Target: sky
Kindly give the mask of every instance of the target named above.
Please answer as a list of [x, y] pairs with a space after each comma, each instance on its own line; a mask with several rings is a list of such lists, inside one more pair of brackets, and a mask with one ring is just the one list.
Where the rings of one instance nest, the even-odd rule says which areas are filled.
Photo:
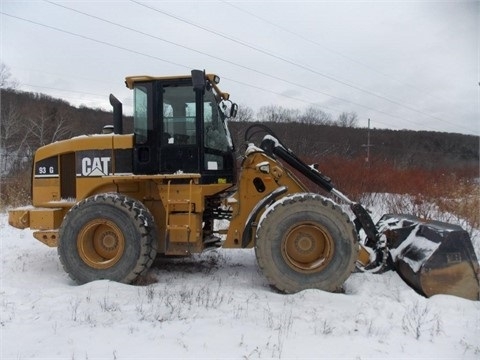
[[131, 114], [132, 94], [124, 85], [124, 77], [131, 75], [172, 75], [189, 74], [191, 69], [201, 69], [221, 76], [220, 89], [230, 93], [232, 101], [257, 111], [263, 106], [276, 106], [303, 111], [312, 106], [337, 117], [343, 112], [355, 112], [358, 116], [358, 126], [367, 127], [369, 118], [373, 128], [424, 130], [480, 135], [480, 90], [479, 61], [480, 1], [227, 1], [163, 1], [130, 0], [118, 1], [16, 1], [0, 0], [0, 61], [7, 66], [19, 90], [39, 92], [64, 99], [76, 106], [85, 106], [110, 110], [108, 95], [112, 93], [123, 102], [125, 114]]

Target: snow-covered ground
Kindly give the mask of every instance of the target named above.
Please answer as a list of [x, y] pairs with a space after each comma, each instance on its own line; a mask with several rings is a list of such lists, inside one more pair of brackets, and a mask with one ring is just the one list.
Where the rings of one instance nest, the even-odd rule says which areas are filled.
[[294, 295], [282, 295], [271, 290], [257, 267], [253, 250], [221, 250], [187, 258], [156, 262], [148, 275], [150, 284], [142, 286], [125, 285], [107, 281], [99, 281], [80, 286], [74, 284], [63, 271], [55, 249], [49, 248], [34, 239], [30, 230], [17, 230], [8, 226], [6, 213], [0, 215], [1, 267], [0, 310], [1, 314], [1, 359], [77, 359], [230, 358], [239, 359], [274, 358], [419, 358], [480, 359], [480, 303], [446, 295], [423, 298], [406, 285], [394, 271], [380, 275], [355, 273], [346, 281], [343, 294], [334, 294], [310, 289]]

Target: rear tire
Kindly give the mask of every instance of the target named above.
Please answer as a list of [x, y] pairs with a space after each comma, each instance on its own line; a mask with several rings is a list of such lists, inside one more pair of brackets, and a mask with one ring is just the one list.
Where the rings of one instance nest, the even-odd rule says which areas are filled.
[[261, 220], [257, 231], [255, 251], [258, 263], [269, 282], [273, 287], [284, 293], [292, 293], [311, 288], [333, 292], [341, 290], [341, 286], [353, 271], [358, 251], [357, 237], [353, 225], [346, 214], [334, 202], [319, 195], [318, 194], [298, 194], [279, 200], [267, 209]]
[[73, 280], [80, 284], [101, 279], [105, 279], [125, 283], [131, 283], [139, 276], [146, 272], [155, 258], [157, 250], [157, 236], [155, 223], [153, 217], [147, 208], [140, 202], [120, 194], [114, 193], [107, 193], [90, 197], [76, 204], [66, 215], [59, 230], [59, 239], [58, 252], [60, 260], [65, 270]]

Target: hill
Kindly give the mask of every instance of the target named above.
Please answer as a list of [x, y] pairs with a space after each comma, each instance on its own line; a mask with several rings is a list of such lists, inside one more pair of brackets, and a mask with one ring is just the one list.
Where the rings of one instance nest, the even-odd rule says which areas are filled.
[[[385, 191], [408, 192], [405, 188], [405, 183], [413, 183], [415, 192], [426, 191], [432, 188], [432, 181], [457, 182], [461, 179], [471, 179], [479, 176], [479, 148], [480, 138], [477, 136], [448, 133], [404, 130], [400, 131], [346, 127], [331, 125], [308, 124], [297, 122], [268, 122], [267, 125], [272, 128], [279, 138], [299, 156], [310, 162], [319, 164], [321, 171], [332, 177], [340, 187], [348, 193], [354, 195], [369, 191]], [[76, 108], [64, 101], [41, 94], [2, 89], [1, 94], [0, 163], [0, 175], [4, 184], [15, 184], [14, 190], [15, 194], [19, 191], [28, 194], [31, 158], [38, 147], [51, 142], [83, 134], [100, 133], [105, 125], [112, 123], [112, 112], [84, 107]], [[243, 133], [252, 122], [238, 121], [231, 121], [229, 125], [239, 157], [243, 153], [244, 147]], [[127, 133], [133, 128], [131, 117], [124, 117], [124, 128]], [[366, 162], [368, 135], [370, 139], [368, 162]], [[4, 185], [2, 191], [2, 202], [7, 202]]]
[[[441, 168], [446, 169], [458, 169], [466, 167], [478, 167], [480, 137], [476, 136], [453, 133], [401, 130], [370, 129], [370, 162], [386, 162], [398, 168], [404, 168], [419, 167], [427, 169]], [[319, 125], [294, 123], [267, 123], [282, 140], [288, 146], [298, 155], [318, 160], [322, 158], [334, 156], [347, 159], [360, 158], [365, 162], [367, 153], [367, 141], [369, 129], [363, 128], [342, 127], [331, 125]], [[235, 143], [240, 145], [243, 141], [243, 133], [250, 123], [244, 122], [231, 122], [229, 126], [235, 137]]]
[[[103, 110], [84, 107], [76, 108], [64, 101], [41, 94], [17, 91], [10, 89], [1, 89], [1, 148], [8, 153], [17, 152], [19, 146], [25, 147], [30, 154], [39, 146], [50, 142], [83, 134], [100, 133], [103, 127], [112, 122], [112, 114]], [[479, 156], [480, 137], [453, 133], [401, 130], [370, 129], [370, 161], [386, 161], [398, 167], [413, 167], [457, 169], [467, 166], [478, 166]], [[347, 158], [366, 157], [368, 129], [330, 125], [305, 124], [296, 122], [282, 123], [271, 123], [267, 123], [283, 141], [287, 145], [300, 156], [316, 159], [333, 155]], [[244, 131], [251, 123], [234, 121], [229, 124], [238, 150], [242, 148]], [[124, 128], [128, 131], [132, 129], [131, 118], [124, 117]]]

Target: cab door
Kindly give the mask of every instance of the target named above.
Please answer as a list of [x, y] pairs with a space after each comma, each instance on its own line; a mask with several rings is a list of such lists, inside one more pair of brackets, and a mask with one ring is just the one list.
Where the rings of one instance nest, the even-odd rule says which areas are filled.
[[201, 171], [200, 164], [201, 142], [198, 135], [203, 131], [199, 128], [199, 124], [197, 110], [197, 97], [202, 95], [194, 91], [191, 85], [177, 86], [164, 84], [163, 88], [162, 97], [163, 118], [161, 138], [159, 139], [160, 151], [160, 171], [163, 173], [173, 173], [177, 172], [190, 173], [198, 173]]
[[155, 174], [159, 172], [158, 159], [158, 149], [157, 144], [158, 124], [153, 120], [158, 116], [154, 104], [155, 98], [154, 87], [154, 83], [149, 82], [135, 84], [134, 91], [134, 138], [133, 161], [133, 168], [134, 174]]

